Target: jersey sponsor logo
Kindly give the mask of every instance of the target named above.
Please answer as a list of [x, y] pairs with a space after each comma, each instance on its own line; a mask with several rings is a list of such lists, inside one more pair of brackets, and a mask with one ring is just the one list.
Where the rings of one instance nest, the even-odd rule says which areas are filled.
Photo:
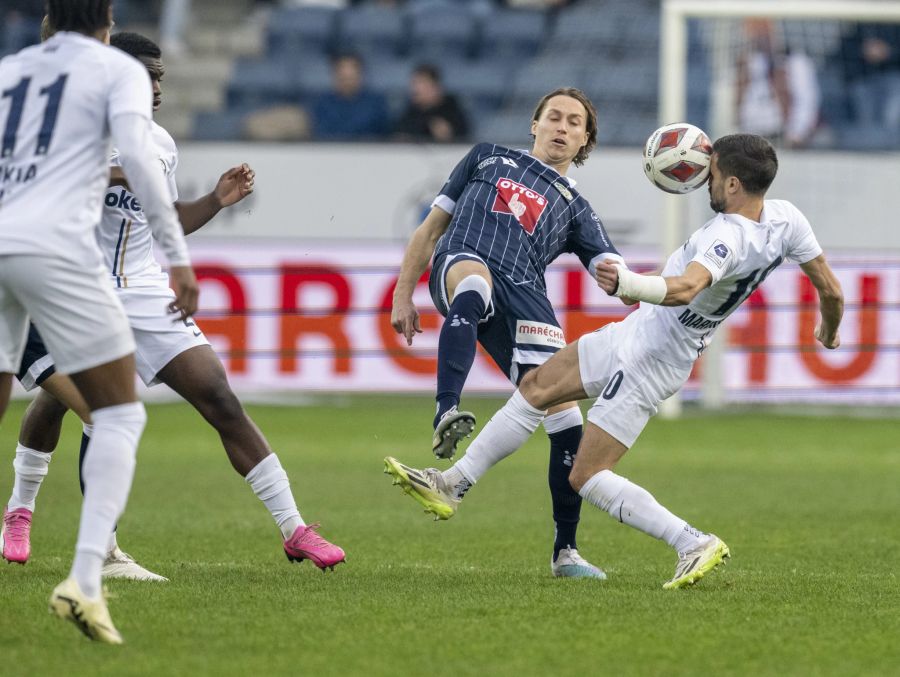
[[559, 349], [565, 347], [566, 343], [563, 331], [555, 325], [533, 321], [517, 320], [515, 342], [521, 344], [541, 345]]
[[559, 181], [556, 181], [552, 184], [563, 197], [567, 202], [571, 202], [574, 198], [570, 190], [566, 187]]
[[514, 181], [504, 178], [497, 181], [497, 194], [492, 208], [492, 212], [512, 214], [523, 228], [529, 235], [533, 234], [537, 224], [547, 204], [547, 199], [542, 195]]
[[704, 256], [719, 268], [722, 268], [730, 253], [728, 246], [720, 240], [716, 240], [705, 253]]
[[678, 321], [687, 328], [706, 330], [714, 328], [720, 324], [722, 320], [710, 320], [694, 312], [689, 309], [685, 309], [678, 318]]
[[477, 166], [478, 171], [486, 167], [494, 164], [498, 161], [499, 157], [497, 156], [491, 156], [480, 162]]
[[107, 192], [104, 201], [105, 206], [111, 208], [118, 208], [137, 213], [141, 212], [142, 208], [141, 204], [136, 197], [128, 192], [125, 188], [121, 188], [120, 192], [112, 191]]

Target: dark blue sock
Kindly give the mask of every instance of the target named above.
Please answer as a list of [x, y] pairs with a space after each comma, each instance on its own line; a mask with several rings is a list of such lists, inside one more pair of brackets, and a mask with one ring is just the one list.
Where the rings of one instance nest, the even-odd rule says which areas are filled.
[[85, 486], [83, 476], [83, 467], [87, 449], [90, 439], [84, 432], [82, 435], [79, 456], [79, 481], [82, 495], [84, 495]]
[[485, 304], [480, 294], [474, 291], [465, 291], [456, 295], [450, 307], [439, 336], [437, 375], [437, 413], [434, 420], [435, 427], [444, 413], [459, 403], [462, 390], [476, 354], [478, 321], [484, 314]]
[[581, 440], [583, 427], [578, 425], [548, 435], [550, 439], [550, 459], [548, 473], [548, 480], [552, 499], [553, 517], [556, 527], [553, 558], [555, 559], [561, 549], [569, 547], [577, 548], [576, 533], [579, 520], [582, 498], [569, 484], [569, 475]]

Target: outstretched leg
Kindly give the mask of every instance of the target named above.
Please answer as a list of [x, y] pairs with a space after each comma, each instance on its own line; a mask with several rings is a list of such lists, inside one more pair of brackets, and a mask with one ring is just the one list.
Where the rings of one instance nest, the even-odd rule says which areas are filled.
[[218, 433], [232, 466], [250, 485], [255, 494], [267, 507], [285, 539], [285, 551], [291, 560], [311, 559], [319, 568], [332, 567], [344, 559], [343, 551], [318, 536], [315, 525], [307, 526], [301, 516], [293, 496], [287, 474], [260, 431], [247, 414], [229, 384], [222, 363], [209, 345], [191, 347], [177, 355], [159, 372], [158, 377], [193, 406]]

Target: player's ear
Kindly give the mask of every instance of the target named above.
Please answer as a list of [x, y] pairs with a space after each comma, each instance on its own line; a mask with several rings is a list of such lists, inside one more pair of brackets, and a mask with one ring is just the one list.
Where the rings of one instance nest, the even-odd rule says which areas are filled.
[[536, 136], [536, 132], [538, 121], [536, 120], [532, 120], [530, 132], [532, 136]]

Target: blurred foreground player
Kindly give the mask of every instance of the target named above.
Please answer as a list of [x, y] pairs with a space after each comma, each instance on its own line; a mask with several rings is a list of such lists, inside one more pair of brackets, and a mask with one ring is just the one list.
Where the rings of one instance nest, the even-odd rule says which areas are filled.
[[[561, 88], [544, 95], [533, 113], [530, 130], [535, 142], [529, 152], [486, 143], [476, 145], [454, 169], [423, 223], [416, 229], [407, 246], [393, 300], [392, 326], [412, 344], [415, 333], [421, 332], [412, 294], [433, 253], [430, 288], [434, 304], [445, 317], [438, 345], [437, 412], [434, 421], [433, 452], [440, 458], [452, 458], [458, 442], [475, 428], [474, 415], [457, 408], [479, 341], [514, 385], [565, 345], [565, 338], [548, 297], [544, 276], [547, 266], [564, 252], [575, 253], [593, 276], [595, 263], [605, 258], [621, 261], [599, 218], [566, 175], [572, 164], [583, 164], [596, 143], [597, 113], [584, 93], [574, 88]], [[569, 474], [582, 434], [582, 414], [576, 402], [555, 402], [544, 422], [551, 444], [548, 476], [556, 531], [550, 569], [557, 576], [605, 578], [605, 574], [580, 556], [575, 542], [582, 498], [569, 485]]]
[[680, 390], [716, 328], [786, 259], [798, 263], [819, 292], [821, 319], [813, 334], [828, 349], [838, 348], [843, 299], [839, 283], [828, 265], [805, 216], [788, 201], [763, 199], [777, 171], [777, 157], [770, 143], [761, 137], [743, 134], [723, 137], [714, 144], [709, 185], [710, 205], [718, 215], [697, 231], [669, 258], [661, 275], [637, 275], [612, 259], [598, 264], [596, 277], [600, 287], [628, 303], [645, 302], [623, 321], [607, 325], [567, 346], [523, 379], [517, 392], [491, 420], [453, 467], [443, 473], [434, 469], [416, 470], [388, 457], [385, 467], [415, 500], [445, 519], [453, 515], [466, 490], [493, 466], [521, 446], [546, 416], [546, 410], [560, 402], [597, 397], [588, 414], [589, 423], [570, 477], [571, 485], [584, 499], [628, 525], [666, 542], [679, 554], [674, 575], [663, 588], [679, 588], [694, 583], [730, 556], [728, 545], [714, 535], [700, 532], [659, 504], [650, 493], [612, 470], [638, 437], [660, 402]]
[[[229, 386], [223, 365], [191, 317], [174, 324], [164, 311], [173, 294], [153, 254], [152, 235], [137, 197], [132, 193], [114, 152], [111, 185], [108, 189], [98, 236], [112, 284], [123, 304], [135, 336], [138, 373], [147, 385], [166, 383], [199, 411], [219, 433], [231, 463], [271, 512], [284, 537], [284, 550], [291, 561], [309, 559], [323, 569], [344, 560], [344, 552], [318, 535], [316, 526], [306, 526], [298, 512], [285, 471]], [[15, 462], [16, 480], [8, 508], [10, 538], [4, 540], [3, 557], [24, 564], [30, 554], [29, 532], [36, 496], [55, 447], [67, 405], [44, 390], [35, 399], [23, 419]], [[211, 193], [192, 202], [178, 201], [174, 176], [179, 154], [171, 137], [160, 125], [152, 124], [157, 153], [186, 234], [196, 231], [211, 220], [222, 208], [234, 205], [253, 191], [254, 173], [246, 164], [226, 170]], [[164, 71], [159, 47], [148, 38], [134, 33], [117, 33], [110, 43], [143, 63], [153, 84], [154, 110], [159, 109]], [[119, 548], [114, 530], [108, 545], [103, 576], [144, 580], [167, 580], [143, 568]], [[53, 364], [40, 357], [40, 338], [32, 333], [29, 354], [32, 364], [44, 367], [29, 376], [27, 364], [22, 366], [23, 386], [46, 377]], [[85, 426], [82, 452], [90, 435], [90, 426]]]
[[111, 621], [101, 589], [101, 569], [110, 532], [125, 507], [134, 472], [137, 447], [147, 416], [134, 391], [135, 345], [122, 305], [107, 283], [95, 234], [107, 181], [110, 136], [120, 150], [121, 162], [143, 199], [154, 234], [170, 259], [174, 294], [167, 309], [186, 320], [196, 309], [198, 289], [178, 219], [154, 156], [151, 128], [151, 88], [146, 71], [133, 59], [101, 43], [113, 22], [110, 0], [48, 0], [49, 22], [61, 31], [53, 38], [0, 61], [0, 128], [4, 129], [0, 151], [0, 388], [0, 415], [7, 406], [12, 374], [16, 372], [24, 349], [29, 317], [40, 330], [60, 371], [70, 375], [88, 406], [95, 431], [85, 457], [85, 491], [76, 551], [70, 576], [56, 587], [50, 599], [51, 612], [74, 623], [89, 638], [117, 644], [123, 640]]

